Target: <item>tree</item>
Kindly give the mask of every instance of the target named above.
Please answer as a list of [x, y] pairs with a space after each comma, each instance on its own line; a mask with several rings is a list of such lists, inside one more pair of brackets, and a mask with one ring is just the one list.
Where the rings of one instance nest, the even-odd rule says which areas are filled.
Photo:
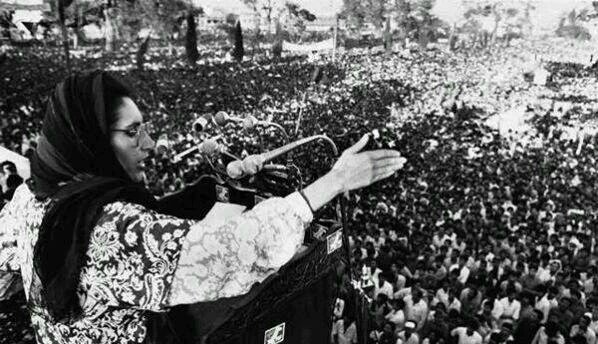
[[302, 8], [295, 3], [287, 2], [284, 9], [279, 13], [276, 19], [276, 30], [275, 28], [276, 41], [281, 39], [281, 34], [286, 33], [291, 39], [294, 37], [299, 37], [306, 29], [305, 21], [311, 22], [315, 20], [316, 16], [306, 9]]
[[242, 32], [241, 25], [240, 21], [237, 21], [235, 32], [235, 42], [234, 49], [232, 54], [235, 60], [239, 61], [239, 62], [243, 60], [244, 55], [243, 38]]
[[272, 54], [274, 58], [280, 58], [282, 54], [283, 48], [283, 42], [282, 27], [280, 21], [277, 21], [276, 24], [275, 35], [275, 39], [271, 49], [272, 49]]
[[149, 43], [152, 33], [153, 32], [150, 32], [141, 44], [136, 54], [136, 63], [138, 70], [143, 70], [144, 68], [144, 58], [147, 51], [149, 47]]
[[556, 31], [557, 36], [561, 37], [572, 38], [580, 40], [589, 40], [591, 37], [589, 30], [583, 26], [582, 26], [580, 22], [587, 18], [587, 12], [583, 11], [578, 14], [574, 8], [567, 16], [567, 18], [562, 18]]
[[196, 62], [199, 57], [199, 54], [197, 48], [197, 35], [196, 28], [195, 15], [191, 9], [187, 14], [186, 20], [187, 22], [187, 31], [185, 39], [185, 45], [187, 58], [190, 63], [193, 64]]
[[349, 26], [354, 28], [358, 30], [362, 29], [367, 20], [367, 16], [366, 12], [365, 4], [358, 0], [343, 0], [343, 8], [340, 14], [346, 19]]

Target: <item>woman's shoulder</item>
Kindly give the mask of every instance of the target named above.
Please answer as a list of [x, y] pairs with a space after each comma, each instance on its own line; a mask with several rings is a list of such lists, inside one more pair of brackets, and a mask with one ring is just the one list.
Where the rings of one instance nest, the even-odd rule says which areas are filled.
[[110, 222], [116, 223], [126, 227], [137, 226], [141, 225], [143, 227], [150, 225], [159, 225], [164, 226], [171, 225], [180, 226], [189, 221], [187, 220], [164, 214], [163, 214], [139, 204], [123, 201], [115, 201], [105, 205], [99, 219], [98, 226]]

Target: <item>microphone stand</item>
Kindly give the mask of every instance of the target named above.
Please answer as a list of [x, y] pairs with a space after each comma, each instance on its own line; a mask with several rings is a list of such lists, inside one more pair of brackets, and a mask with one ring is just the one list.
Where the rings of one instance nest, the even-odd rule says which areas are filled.
[[285, 144], [290, 142], [290, 138], [287, 132], [286, 131], [280, 124], [272, 122], [267, 122], [269, 123], [265, 124], [267, 126], [277, 128], [283, 135], [285, 139]]
[[[338, 195], [337, 204], [340, 209], [342, 229], [342, 242], [344, 249], [344, 255], [346, 256], [347, 272], [351, 281], [353, 281], [354, 276], [351, 264], [351, 254], [348, 237], [348, 222], [346, 196], [348, 199], [349, 193], [348, 191], [342, 195]], [[332, 150], [336, 159], [340, 156], [338, 148], [335, 143], [331, 139], [324, 135], [318, 135], [313, 138], [323, 139], [322, 140], [328, 143]], [[360, 318], [360, 293], [356, 292], [355, 295], [355, 318], [357, 322]], [[358, 336], [359, 344], [365, 344], [362, 336]], [[304, 139], [307, 143], [312, 139], [308, 138]], [[340, 293], [340, 286], [336, 296], [338, 297]], [[363, 327], [363, 323], [359, 325]]]
[[307, 95], [307, 89], [303, 94], [303, 96], [298, 116], [297, 121], [295, 128], [294, 136], [297, 136], [300, 127], [301, 119], [302, 121], [303, 109], [304, 109]]

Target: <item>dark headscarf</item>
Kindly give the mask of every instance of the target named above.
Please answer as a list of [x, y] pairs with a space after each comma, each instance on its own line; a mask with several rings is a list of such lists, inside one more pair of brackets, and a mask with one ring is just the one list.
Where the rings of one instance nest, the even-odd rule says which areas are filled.
[[120, 200], [140, 204], [151, 209], [156, 209], [156, 200], [142, 185], [131, 180], [117, 159], [110, 144], [109, 127], [113, 118], [114, 103], [117, 98], [132, 95], [130, 89], [122, 82], [106, 72], [96, 71], [69, 76], [55, 88], [49, 99], [40, 138], [31, 162], [31, 170], [35, 185], [33, 191], [38, 199], [52, 199], [43, 219], [34, 253], [34, 268], [41, 281], [43, 302], [55, 321], [73, 320], [82, 313], [77, 294], [80, 272], [84, 263], [91, 233], [101, 215], [103, 207], [109, 203]]

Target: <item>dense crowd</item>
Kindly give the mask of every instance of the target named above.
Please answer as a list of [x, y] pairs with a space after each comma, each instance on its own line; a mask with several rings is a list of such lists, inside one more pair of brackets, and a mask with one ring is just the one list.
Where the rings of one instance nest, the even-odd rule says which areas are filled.
[[[128, 79], [139, 95], [138, 101], [153, 129], [154, 137], [163, 139], [177, 153], [209, 137], [219, 136], [232, 153], [242, 156], [280, 146], [285, 139], [275, 130], [242, 130], [241, 124], [213, 125], [200, 134], [190, 129], [193, 122], [202, 115], [224, 111], [235, 117], [253, 116], [282, 124], [292, 139], [326, 133], [343, 149], [366, 132], [376, 131], [380, 137], [372, 146], [398, 148], [409, 162], [397, 176], [349, 197], [349, 229], [353, 281], [347, 272], [341, 276], [341, 295], [337, 301], [331, 341], [352, 344], [362, 334], [370, 343], [534, 343], [595, 343], [598, 326], [598, 273], [595, 262], [597, 205], [591, 191], [596, 185], [597, 136], [590, 133], [581, 140], [570, 131], [591, 120], [598, 109], [596, 71], [570, 61], [566, 52], [554, 52], [555, 42], [522, 43], [498, 50], [447, 53], [442, 50], [406, 50], [389, 55], [365, 51], [351, 51], [334, 62], [324, 59], [316, 62], [290, 57], [274, 62], [245, 62], [241, 64], [211, 60], [190, 67], [175, 62], [175, 58], [151, 53], [146, 71], [135, 70], [129, 53], [109, 57], [94, 57], [90, 53], [74, 60], [75, 69], [103, 68], [112, 70]], [[34, 148], [48, 90], [66, 74], [57, 51], [37, 48], [8, 51], [0, 72], [4, 87], [0, 88], [0, 144], [28, 156]], [[156, 153], [148, 168], [147, 185], [157, 197], [181, 189], [205, 173], [203, 160], [195, 155], [177, 164], [169, 153]], [[307, 183], [323, 173], [333, 161], [328, 146], [315, 144], [292, 154]], [[531, 130], [499, 134], [501, 128], [491, 127], [486, 120], [513, 107], [524, 107]], [[547, 85], [535, 85], [526, 80], [524, 62], [533, 60], [535, 54], [543, 57], [552, 76]], [[367, 299], [366, 333], [356, 326], [355, 291]], [[323, 76], [318, 84], [311, 81], [317, 64]]]

